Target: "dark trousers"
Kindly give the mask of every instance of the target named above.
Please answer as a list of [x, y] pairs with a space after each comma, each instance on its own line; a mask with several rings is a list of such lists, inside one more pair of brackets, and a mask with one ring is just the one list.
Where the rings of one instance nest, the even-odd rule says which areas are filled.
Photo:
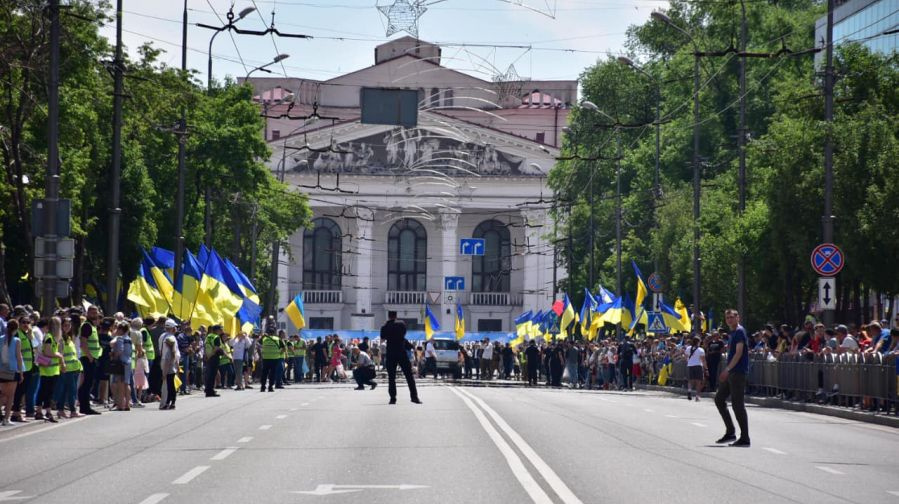
[[215, 356], [205, 362], [204, 371], [204, 391], [206, 395], [215, 395], [215, 379], [218, 368], [218, 356]]
[[[37, 396], [36, 392], [28, 392], [38, 390], [35, 384], [39, 384], [40, 378], [39, 372], [36, 364], [32, 370], [23, 374], [23, 381], [18, 383], [14, 395], [13, 411], [17, 414], [20, 410], [22, 405], [22, 399], [25, 398], [26, 415], [33, 415], [35, 412], [35, 405]], [[31, 394], [30, 398], [27, 394]]]
[[86, 357], [81, 357], [80, 360], [82, 367], [82, 382], [78, 389], [78, 395], [79, 409], [81, 413], [87, 413], [91, 408], [90, 395], [96, 373], [96, 362]]
[[265, 390], [266, 386], [266, 382], [268, 382], [268, 387], [271, 391], [275, 385], [277, 376], [277, 365], [280, 361], [280, 359], [262, 359], [262, 371], [260, 381], [260, 390]]
[[539, 368], [538, 363], [534, 363], [528, 362], [527, 367], [528, 381], [530, 385], [537, 385], [538, 378], [539, 372]]
[[167, 390], [166, 405], [173, 406], [175, 405], [177, 394], [175, 386], [175, 380], [176, 374], [172, 373], [170, 374], [166, 374], [165, 381], [165, 385]]
[[632, 373], [633, 365], [633, 361], [629, 362], [623, 362], [619, 364], [621, 376], [621, 386], [626, 389], [632, 388], [633, 384], [633, 377]]
[[425, 363], [425, 371], [423, 374], [424, 377], [429, 371], [433, 373], [435, 379], [439, 378], [438, 377], [437, 361], [435, 357], [427, 357]]
[[[41, 385], [39, 393], [39, 405], [45, 409], [50, 409], [56, 383], [59, 377], [57, 376], [41, 376]], [[59, 408], [61, 405], [57, 405]]]
[[353, 370], [353, 377], [359, 387], [363, 387], [365, 385], [373, 385], [376, 383], [372, 380], [375, 376], [375, 371], [373, 367], [361, 367]]
[[276, 387], [283, 387], [284, 375], [284, 358], [279, 358], [274, 365], [275, 375], [275, 382]]
[[708, 372], [708, 391], [715, 391], [718, 385], [719, 366], [720, 360], [720, 356], [716, 358], [707, 358]]
[[715, 403], [725, 425], [727, 434], [734, 434], [735, 432], [733, 423], [727, 407], [727, 398], [731, 399], [732, 407], [741, 432], [741, 439], [749, 440], [748, 425], [748, 419], [745, 407], [744, 397], [746, 382], [746, 375], [742, 373], [733, 372], [728, 374], [727, 380], [719, 384], [718, 390], [715, 396]]
[[413, 401], [418, 398], [416, 385], [412, 371], [411, 363], [405, 355], [397, 356], [387, 355], [388, 390], [391, 400], [396, 400], [396, 367], [400, 367], [406, 380], [410, 392], [410, 396]]
[[560, 387], [563, 374], [563, 368], [561, 363], [553, 362], [550, 365], [551, 385], [555, 387]]
[[148, 390], [150, 394], [161, 395], [161, 388], [163, 379], [160, 364], [160, 360], [157, 356], [157, 358], [149, 362], [149, 366], [150, 370], [148, 378]]

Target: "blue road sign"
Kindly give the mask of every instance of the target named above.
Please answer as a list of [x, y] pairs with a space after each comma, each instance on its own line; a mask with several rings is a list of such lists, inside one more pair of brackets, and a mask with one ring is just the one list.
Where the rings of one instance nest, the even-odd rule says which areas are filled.
[[666, 333], [669, 331], [661, 312], [647, 312], [648, 321], [647, 331], [655, 333]]
[[482, 256], [485, 252], [485, 240], [483, 239], [466, 238], [460, 240], [460, 255], [469, 255]]
[[451, 291], [458, 290], [465, 290], [465, 278], [462, 276], [446, 276], [445, 279], [445, 290]]
[[813, 251], [811, 255], [811, 264], [814, 270], [821, 276], [830, 277], [834, 276], [842, 270], [845, 264], [843, 253], [840, 248], [833, 244], [829, 243], [824, 243], [817, 246]]

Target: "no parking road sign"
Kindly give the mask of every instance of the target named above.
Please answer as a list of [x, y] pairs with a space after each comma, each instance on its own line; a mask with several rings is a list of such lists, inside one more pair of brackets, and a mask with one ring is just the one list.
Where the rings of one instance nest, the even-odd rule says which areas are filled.
[[840, 248], [833, 244], [829, 243], [823, 243], [816, 247], [811, 254], [811, 265], [815, 272], [824, 277], [831, 277], [836, 275], [843, 269], [845, 262], [843, 254]]

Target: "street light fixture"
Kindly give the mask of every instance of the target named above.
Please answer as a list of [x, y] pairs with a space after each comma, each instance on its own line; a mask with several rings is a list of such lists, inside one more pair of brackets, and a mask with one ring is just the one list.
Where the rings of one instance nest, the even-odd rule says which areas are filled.
[[251, 13], [256, 11], [256, 7], [247, 7], [238, 12], [236, 19], [232, 10], [230, 10], [227, 14], [228, 23], [222, 26], [217, 27], [201, 24], [197, 24], [197, 26], [214, 30], [214, 32], [209, 42], [207, 69], [207, 89], [211, 90], [212, 80], [212, 47], [215, 37], [220, 33], [227, 30], [231, 30], [236, 22], [241, 20]]
[[244, 80], [245, 83], [249, 78], [251, 74], [257, 71], [262, 71], [268, 73], [272, 72], [266, 68], [289, 58], [289, 54], [282, 54], [284, 53], [278, 55], [270, 62], [252, 69], [248, 72]]

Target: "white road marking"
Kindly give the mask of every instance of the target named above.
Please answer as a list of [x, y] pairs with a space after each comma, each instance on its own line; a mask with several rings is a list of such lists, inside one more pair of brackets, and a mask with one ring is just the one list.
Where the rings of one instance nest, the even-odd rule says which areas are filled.
[[298, 411], [299, 408], [293, 408], [289, 409], [290, 412], [294, 412]]
[[278, 415], [275, 417], [277, 420], [281, 420], [286, 419], [288, 415], [287, 415], [281, 414], [283, 415]]
[[254, 438], [252, 437], [242, 437], [236, 442], [239, 443], [248, 443]]
[[186, 473], [172, 482], [172, 484], [181, 485], [188, 483], [201, 474], [210, 468], [210, 466], [197, 466]]
[[787, 453], [777, 449], [769, 447], [763, 447], [763, 449], [772, 453], [779, 455], [787, 455]]
[[697, 427], [699, 427], [703, 428], [707, 427], [707, 425], [697, 422], [691, 422], [691, 424]]
[[224, 449], [210, 459], [211, 460], [216, 461], [223, 460], [238, 450], [238, 448], [234, 447], [230, 447], [225, 449]]
[[565, 504], [582, 504], [582, 502], [549, 466], [517, 432], [508, 425], [504, 419], [500, 416], [482, 400], [473, 394], [465, 390], [459, 389], [460, 392], [472, 398], [480, 407], [484, 409], [512, 441], [531, 463], [535, 467], [537, 471]]
[[453, 393], [460, 397], [467, 407], [471, 410], [482, 427], [500, 451], [504, 457], [513, 474], [534, 502], [538, 504], [550, 504], [553, 502], [546, 493], [534, 479], [528, 471], [521, 460], [511, 447], [499, 433], [490, 423], [481, 411], [474, 404], [471, 400], [455, 388], [449, 388]]
[[651, 409], [644, 409], [645, 412], [649, 413], [653, 413], [655, 411]]
[[39, 433], [74, 424], [88, 419], [91, 416], [84, 416], [76, 419], [69, 419], [64, 423], [59, 423], [27, 432], [2, 439], [0, 439], [0, 443], [4, 443], [10, 441], [33, 435]]
[[166, 493], [156, 493], [158, 494], [153, 494], [148, 497], [138, 504], [157, 504], [166, 498], [170, 494]]
[[667, 418], [677, 418], [679, 417], [675, 415], [671, 415], [669, 414], [664, 416]]
[[272, 428], [272, 425], [261, 425], [259, 428], [259, 430], [268, 430]]
[[306, 402], [307, 403], [302, 403], [301, 406], [309, 406], [310, 403]]
[[338, 494], [359, 492], [366, 489], [379, 489], [398, 490], [402, 491], [416, 489], [428, 488], [427, 486], [402, 484], [400, 485], [347, 485], [325, 484], [318, 484], [315, 490], [309, 491], [292, 491], [289, 493], [320, 496], [324, 496]]
[[825, 472], [835, 475], [845, 475], [845, 473], [835, 469], [829, 467], [823, 466], [814, 466], [818, 469]]
[[19, 494], [23, 491], [19, 490], [11, 490], [9, 491], [4, 491], [0, 492], [0, 501], [9, 501], [22, 500], [33, 499], [35, 496], [16, 496], [16, 494]]
[[887, 493], [888, 493], [895, 496], [899, 497], [899, 491], [887, 491]]

